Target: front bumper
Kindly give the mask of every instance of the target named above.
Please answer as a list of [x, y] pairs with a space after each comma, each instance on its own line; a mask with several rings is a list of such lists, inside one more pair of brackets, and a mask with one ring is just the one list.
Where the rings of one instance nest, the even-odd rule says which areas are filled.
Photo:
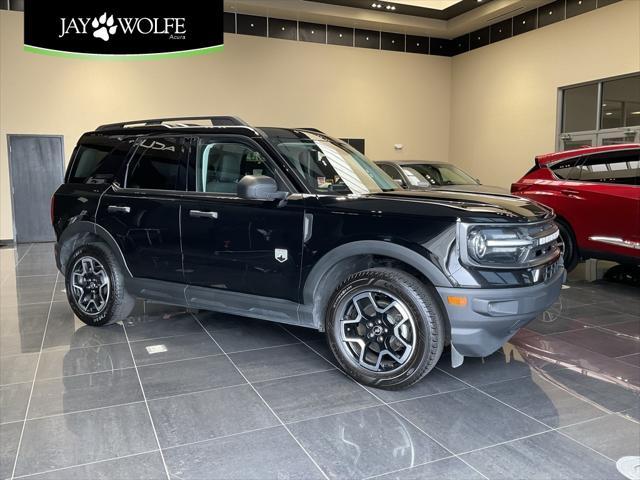
[[[451, 327], [451, 342], [457, 352], [464, 356], [480, 357], [489, 355], [497, 350], [520, 329], [552, 305], [557, 299], [566, 276], [565, 270], [561, 267], [550, 279], [543, 283], [528, 287], [496, 289], [481, 289], [436, 287], [445, 306]], [[452, 305], [448, 303], [448, 296], [466, 297], [467, 301], [464, 305]]]

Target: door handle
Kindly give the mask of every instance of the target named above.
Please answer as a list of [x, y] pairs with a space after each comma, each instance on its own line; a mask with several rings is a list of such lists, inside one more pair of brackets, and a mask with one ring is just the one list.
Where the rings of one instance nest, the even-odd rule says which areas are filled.
[[109, 205], [107, 209], [108, 212], [115, 213], [130, 213], [130, 207], [128, 206], [121, 206]]
[[579, 195], [579, 192], [575, 190], [569, 189], [562, 189], [561, 192], [562, 194], [570, 196], [575, 196]]
[[218, 217], [218, 212], [208, 211], [190, 210], [188, 214], [192, 217], [203, 218], [217, 219]]

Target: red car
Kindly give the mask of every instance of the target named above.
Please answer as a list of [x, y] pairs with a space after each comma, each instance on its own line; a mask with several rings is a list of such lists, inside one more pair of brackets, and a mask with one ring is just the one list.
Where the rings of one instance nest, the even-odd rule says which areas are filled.
[[511, 186], [511, 193], [537, 201], [554, 209], [560, 229], [561, 238], [564, 244], [564, 257], [566, 270], [571, 270], [580, 259], [594, 258], [611, 260], [627, 264], [640, 265], [640, 144], [621, 144], [597, 147], [589, 147], [537, 156], [534, 167], [523, 177]]

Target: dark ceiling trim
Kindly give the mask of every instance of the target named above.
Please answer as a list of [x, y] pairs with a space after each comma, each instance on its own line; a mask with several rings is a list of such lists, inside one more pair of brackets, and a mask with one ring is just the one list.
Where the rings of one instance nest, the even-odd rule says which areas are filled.
[[555, 0], [540, 7], [484, 27], [451, 40], [440, 38], [375, 31], [290, 20], [286, 20], [225, 12], [224, 17], [225, 33], [233, 33], [343, 46], [450, 57], [516, 36], [617, 2], [622, 0]]

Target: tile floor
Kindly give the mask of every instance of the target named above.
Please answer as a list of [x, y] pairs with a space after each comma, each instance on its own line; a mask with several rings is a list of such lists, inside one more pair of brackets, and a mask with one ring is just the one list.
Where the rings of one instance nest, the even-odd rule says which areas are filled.
[[557, 305], [521, 331], [502, 350], [485, 359], [467, 359], [463, 367], [451, 369], [446, 353], [435, 371], [411, 389], [397, 392], [365, 389], [338, 371], [320, 333], [213, 313], [190, 313], [181, 309], [142, 303], [124, 324], [92, 329], [76, 319], [67, 305], [62, 278], [56, 273], [51, 244], [35, 244], [0, 250], [0, 480], [26, 477], [36, 479], [289, 479], [364, 478], [403, 479], [624, 478], [615, 467], [620, 457], [640, 455], [640, 296], [638, 289], [602, 283], [570, 282]]

